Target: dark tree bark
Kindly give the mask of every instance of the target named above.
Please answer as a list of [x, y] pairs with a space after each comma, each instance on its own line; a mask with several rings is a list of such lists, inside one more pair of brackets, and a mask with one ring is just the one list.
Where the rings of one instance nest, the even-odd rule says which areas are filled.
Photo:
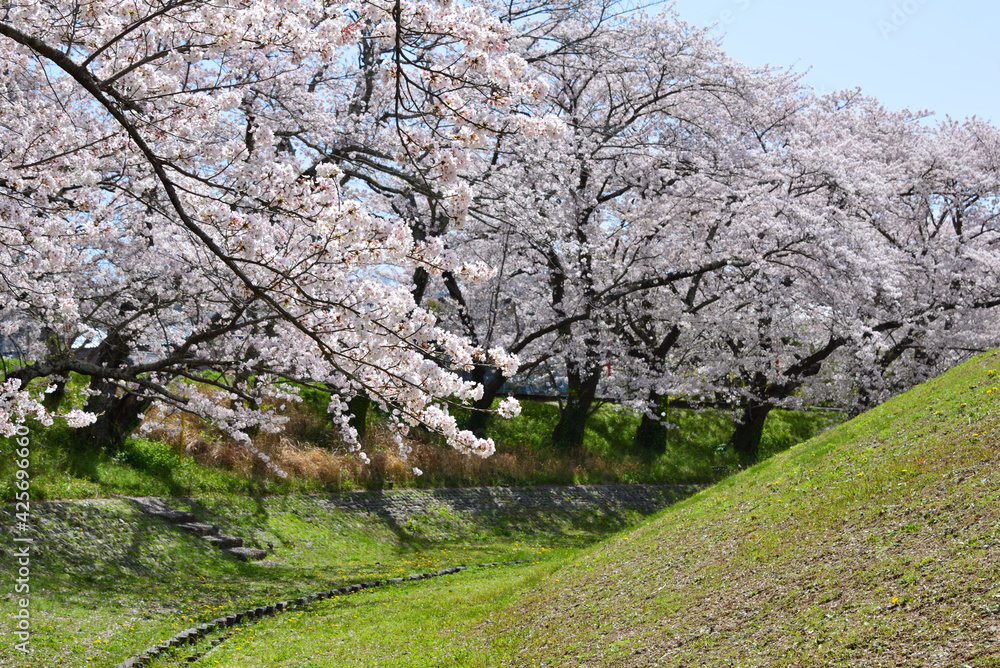
[[369, 424], [368, 418], [371, 401], [369, 396], [363, 392], [359, 392], [348, 402], [348, 408], [350, 415], [350, 424], [356, 429], [358, 442], [362, 441], [367, 433]]
[[[401, 208], [394, 204], [397, 213], [411, 219], [411, 230], [414, 241], [420, 242], [425, 240], [430, 236], [439, 236], [445, 233], [448, 227], [449, 217], [436, 207], [432, 206], [429, 220], [419, 216], [415, 193], [411, 191], [407, 195], [408, 205]], [[431, 275], [423, 266], [418, 266], [414, 271], [412, 278], [413, 286], [412, 295], [416, 304], [420, 306], [425, 296], [426, 290], [430, 282]]]
[[[667, 427], [660, 421], [649, 417], [644, 413], [633, 440], [633, 449], [649, 456], [662, 455], [666, 450]], [[638, 353], [654, 370], [662, 369], [663, 361], [669, 351], [676, 345], [681, 333], [680, 326], [674, 325], [650, 353]], [[648, 326], [641, 322], [637, 323], [630, 320], [628, 324], [637, 337], [631, 341], [635, 350], [643, 350], [638, 339], [648, 344], [654, 340]], [[650, 391], [647, 397], [647, 406], [655, 407], [658, 413], [664, 408], [664, 396], [654, 391]]]
[[[43, 327], [41, 333], [46, 345], [49, 361], [58, 358], [62, 353], [62, 346], [63, 342], [53, 329], [47, 327]], [[56, 389], [52, 392], [46, 394], [42, 402], [45, 409], [51, 412], [57, 412], [66, 392], [66, 384], [65, 380], [61, 380], [55, 383]]]
[[414, 286], [412, 293], [415, 303], [419, 305], [422, 301], [430, 279], [430, 274], [422, 267], [417, 267], [415, 270], [412, 278]]
[[482, 398], [473, 404], [473, 409], [464, 427], [480, 438], [484, 437], [492, 415], [491, 409], [494, 401], [498, 395], [507, 379], [501, 372], [496, 371], [490, 380], [484, 383], [482, 377], [476, 378], [474, 373], [473, 380], [483, 384], [484, 389]]
[[798, 360], [788, 367], [780, 382], [768, 384], [767, 379], [763, 374], [757, 372], [752, 383], [757, 400], [749, 400], [742, 407], [741, 417], [734, 425], [734, 432], [730, 440], [743, 468], [758, 462], [760, 441], [767, 416], [777, 403], [792, 396], [802, 385], [806, 379], [819, 373], [824, 362], [847, 341], [842, 338], [832, 337], [825, 347], [804, 358]]
[[[655, 458], [665, 453], [668, 431], [668, 427], [661, 421], [650, 417], [644, 413], [634, 436], [632, 445], [634, 450], [646, 456]], [[663, 409], [663, 397], [654, 392], [650, 392], [647, 401], [647, 405]]]
[[738, 457], [741, 466], [746, 468], [758, 462], [760, 445], [763, 429], [768, 415], [773, 408], [771, 404], [761, 404], [753, 403], [743, 407], [740, 420], [734, 423], [734, 432], [730, 440]]
[[111, 453], [115, 453], [123, 447], [126, 440], [139, 424], [141, 414], [147, 410], [151, 403], [151, 399], [131, 393], [127, 393], [120, 397], [114, 397], [102, 402], [103, 410], [98, 416], [97, 421], [83, 430], [83, 438], [95, 448], [101, 448]]
[[553, 432], [552, 438], [555, 448], [563, 452], [572, 453], [582, 452], [586, 422], [594, 402], [601, 372], [596, 368], [587, 372], [581, 372], [578, 364], [570, 364], [570, 370], [567, 376], [568, 384], [568, 392], [566, 402], [560, 414], [560, 418]]
[[[83, 439], [93, 447], [114, 452], [121, 448], [127, 438], [140, 421], [138, 414], [145, 411], [151, 402], [127, 391], [122, 396], [118, 396], [118, 386], [113, 380], [91, 375], [89, 389], [93, 393], [84, 406], [85, 410], [97, 415], [97, 421], [85, 428], [82, 433]], [[97, 348], [94, 363], [100, 366], [114, 368], [127, 363], [129, 352], [128, 344], [120, 332], [112, 331]]]
[[50, 412], [54, 413], [58, 412], [59, 408], [66, 393], [66, 385], [65, 381], [59, 381], [55, 383], [56, 389], [50, 393], [46, 394], [42, 402], [45, 409]]
[[[255, 371], [249, 365], [245, 365], [236, 372], [233, 383], [235, 386], [239, 387], [246, 383], [252, 387], [255, 381], [253, 380]], [[230, 400], [230, 408], [235, 409], [242, 406], [254, 410], [259, 409], [259, 404], [254, 398], [244, 399], [239, 397], [235, 397]], [[260, 353], [254, 346], [250, 346], [245, 352], [243, 356], [243, 362], [252, 362], [260, 357]], [[257, 437], [260, 431], [258, 425], [252, 425], [241, 429], [251, 439]], [[274, 336], [273, 324], [269, 324], [267, 328], [268, 335]]]

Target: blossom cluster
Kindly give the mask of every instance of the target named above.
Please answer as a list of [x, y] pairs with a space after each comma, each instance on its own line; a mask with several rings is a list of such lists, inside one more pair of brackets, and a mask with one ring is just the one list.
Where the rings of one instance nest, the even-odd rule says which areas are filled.
[[356, 449], [357, 435], [342, 399], [363, 391], [394, 415], [399, 428], [423, 421], [461, 449], [487, 455], [493, 445], [459, 431], [450, 417], [433, 409], [443, 401], [474, 401], [482, 395], [478, 384], [462, 377], [479, 353], [466, 337], [444, 329], [393, 271], [446, 272], [463, 280], [486, 280], [493, 272], [488, 263], [456, 253], [434, 237], [417, 237], [408, 214], [401, 213], [383, 193], [432, 193], [431, 205], [456, 225], [467, 218], [476, 196], [465, 176], [468, 154], [526, 114], [540, 89], [525, 78], [528, 64], [506, 48], [512, 28], [479, 6], [455, 3], [353, 1], [185, 3], [169, 7], [145, 0], [126, 2], [59, 0], [48, 5], [21, 5], [3, 17], [0, 87], [10, 95], [0, 114], [0, 257], [5, 285], [0, 306], [0, 335], [17, 344], [21, 365], [5, 377], [0, 419], [4, 434], [29, 415], [48, 421], [53, 417], [21, 388], [36, 378], [90, 377], [85, 406], [63, 411], [66, 423], [78, 429], [114, 419], [126, 424], [157, 403], [166, 417], [176, 410], [198, 415], [244, 444], [280, 476], [265, 454], [255, 451], [249, 432], [281, 430], [285, 419], [273, 401], [296, 401], [295, 381], [304, 381], [329, 391], [331, 418]]
[[10, 437], [16, 434], [18, 426], [24, 423], [26, 418], [33, 417], [45, 424], [51, 424], [52, 420], [41, 404], [30, 396], [28, 392], [20, 390], [20, 379], [9, 379], [0, 384], [0, 435]]

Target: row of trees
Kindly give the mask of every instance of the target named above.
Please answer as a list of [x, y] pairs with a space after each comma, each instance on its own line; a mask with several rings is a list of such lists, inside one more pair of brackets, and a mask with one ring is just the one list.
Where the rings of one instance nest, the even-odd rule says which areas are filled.
[[[353, 441], [352, 416], [373, 400], [392, 416], [400, 434], [417, 422], [443, 434], [454, 447], [485, 456], [494, 446], [483, 434], [502, 389], [534, 377], [549, 378], [567, 388], [553, 440], [563, 449], [581, 448], [585, 419], [602, 395], [643, 411], [636, 445], [655, 452], [664, 443], [664, 406], [729, 406], [736, 416], [735, 447], [745, 462], [754, 461], [763, 421], [772, 407], [822, 401], [862, 408], [997, 340], [1000, 133], [980, 121], [932, 123], [908, 112], [891, 112], [856, 91], [817, 97], [790, 72], [749, 68], [729, 59], [708, 36], [668, 13], [650, 17], [603, 0], [488, 2], [472, 7], [405, 2], [58, 2], [6, 8], [0, 20], [0, 266], [4, 270], [0, 319], [4, 348], [0, 427], [8, 432], [29, 413], [47, 420], [68, 408], [60, 397], [70, 372], [89, 377], [87, 404], [66, 416], [99, 446], [120, 444], [151, 406], [196, 413], [249, 444], [253, 431], [281, 429], [282, 417], [267, 405], [296, 400], [296, 386], [329, 392], [331, 414]], [[478, 408], [463, 429], [446, 411], [451, 400]], [[42, 401], [25, 391], [40, 378], [51, 390]], [[507, 400], [499, 412], [515, 416], [516, 405]]]
[[[467, 224], [442, 236], [460, 252], [493, 262], [499, 270], [488, 282], [465, 286], [444, 276], [439, 287], [451, 327], [485, 346], [499, 345], [522, 356], [521, 373], [541, 373], [564, 380], [568, 390], [553, 439], [567, 450], [581, 447], [584, 422], [600, 393], [644, 411], [635, 445], [662, 452], [666, 427], [659, 418], [666, 405], [726, 406], [736, 413], [733, 444], [745, 463], [756, 459], [763, 422], [772, 408], [814, 401], [861, 409], [997, 341], [999, 136], [995, 127], [976, 120], [937, 123], [908, 112], [890, 112], [855, 90], [817, 98], [789, 72], [750, 69], [728, 59], [705, 34], [668, 16], [614, 15], [610, 4], [547, 5], [537, 22], [506, 16], [523, 30], [510, 44], [550, 87], [541, 112], [562, 119], [570, 130], [561, 138], [519, 135], [504, 137], [465, 169], [477, 193]], [[507, 377], [490, 369], [480, 408], [487, 408]], [[478, 432], [489, 415], [483, 412], [472, 426]]]

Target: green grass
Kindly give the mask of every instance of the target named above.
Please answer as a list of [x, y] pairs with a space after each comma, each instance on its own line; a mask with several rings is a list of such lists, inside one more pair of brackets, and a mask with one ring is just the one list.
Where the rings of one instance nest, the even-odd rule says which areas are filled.
[[[244, 476], [224, 468], [199, 465], [192, 457], [179, 456], [177, 448], [163, 442], [140, 437], [131, 437], [123, 449], [114, 455], [82, 445], [74, 436], [73, 430], [63, 426], [43, 427], [29, 422], [31, 445], [31, 492], [33, 500], [127, 496], [178, 496], [196, 494], [225, 494], [238, 495], [320, 491], [323, 486], [302, 477], [286, 481], [262, 476]], [[13, 454], [16, 445], [13, 440], [0, 438], [0, 500], [10, 502], [14, 499]]]
[[[403, 583], [325, 600], [305, 610], [296, 610], [241, 628], [202, 660], [206, 666], [244, 668], [252, 658], [257, 666], [310, 668], [391, 666], [401, 668], [439, 666], [500, 666], [511, 648], [494, 645], [484, 638], [477, 627], [499, 606], [513, 604], [521, 594], [549, 572], [552, 567], [544, 561], [527, 565], [481, 568], [416, 583]], [[172, 668], [184, 665], [190, 650], [176, 652], [172, 657], [152, 664], [156, 668]]]
[[996, 389], [1000, 355], [993, 353], [978, 358], [867, 413], [674, 506], [657, 519], [573, 560], [518, 604], [496, 614], [500, 637], [522, 637], [524, 655], [540, 665], [565, 665], [568, 651], [573, 665], [600, 666], [945, 665], [994, 666], [1000, 664], [1000, 564], [996, 552], [1000, 539], [1000, 392]]
[[[732, 434], [732, 415], [727, 411], [712, 409], [701, 411], [674, 408], [665, 410], [665, 421], [677, 427], [668, 431], [667, 456], [711, 459], [712, 453], [720, 450]], [[496, 418], [491, 421], [486, 435], [508, 448], [546, 452], [550, 447], [550, 436], [559, 418], [558, 405], [554, 402], [523, 400], [521, 417], [510, 420]], [[764, 457], [770, 456], [804, 440], [842, 421], [844, 415], [836, 411], [822, 410], [794, 411], [775, 409], [770, 415], [763, 434], [761, 448]], [[632, 438], [639, 423], [639, 416], [614, 404], [604, 404], [588, 419], [584, 441], [585, 450], [607, 456], [632, 455]]]
[[[346, 584], [464, 565], [510, 560], [555, 561], [640, 518], [635, 514], [581, 512], [569, 515], [519, 514], [504, 520], [456, 512], [442, 503], [398, 521], [383, 515], [334, 509], [311, 497], [290, 495], [264, 498], [199, 498], [186, 504], [201, 520], [218, 523], [224, 531], [269, 552], [265, 562], [239, 563], [168, 524], [145, 515], [125, 500], [103, 500], [61, 505], [32, 504], [32, 524], [39, 529], [31, 560], [32, 657], [23, 663], [10, 642], [0, 645], [0, 666], [110, 666], [185, 629], [221, 615]], [[14, 526], [0, 525], [0, 572], [15, 573], [16, 563], [9, 545]], [[12, 588], [0, 592], [3, 612], [14, 611]], [[0, 632], [7, 639], [12, 619], [0, 615]]]
[[336, 600], [309, 614], [282, 617], [235, 636], [211, 657], [222, 666], [240, 666], [262, 655], [268, 665], [306, 668], [379, 665], [424, 666], [1000, 666], [1000, 410], [1000, 353], [979, 357], [870, 412], [772, 458], [674, 506], [641, 527], [563, 558], [488, 576], [469, 572], [455, 578]]
[[[652, 458], [633, 450], [632, 439], [640, 420], [639, 416], [614, 404], [604, 404], [588, 419], [584, 440], [584, 452], [601, 462], [588, 470], [583, 466], [574, 480], [561, 482], [591, 483], [614, 482], [674, 483], [681, 484], [713, 482], [738, 469], [735, 453], [726, 445], [733, 429], [731, 412], [720, 410], [667, 409], [664, 420], [676, 427], [668, 430], [665, 453]], [[514, 420], [492, 419], [488, 433], [498, 445], [498, 451], [524, 455], [550, 452], [551, 434], [559, 418], [558, 407], [554, 402], [522, 401], [522, 415]], [[771, 412], [766, 423], [761, 444], [761, 458], [767, 458], [815, 435], [843, 421], [845, 414], [826, 410], [792, 411], [778, 409]]]
[[[616, 533], [622, 524], [556, 516], [505, 527], [440, 509], [398, 523], [371, 516], [323, 510], [301, 497], [196, 499], [198, 514], [275, 553], [271, 564], [238, 564], [202, 548], [195, 540], [158, 526], [120, 501], [106, 501], [112, 510], [94, 514], [81, 504], [65, 522], [90, 549], [50, 545], [33, 565], [34, 665], [107, 666], [182, 629], [224, 613], [342, 584], [462, 564], [528, 558], [530, 565], [478, 570], [343, 597], [242, 628], [201, 661], [208, 666], [504, 666], [1000, 666], [1000, 400], [1000, 353], [978, 358], [866, 414], [777, 455], [678, 504], [633, 531]], [[131, 455], [147, 469], [165, 465], [155, 452]], [[0, 665], [16, 658], [9, 646], [0, 648]], [[12, 570], [9, 554], [0, 554], [0, 569]], [[179, 654], [159, 666], [174, 668], [184, 657]]]

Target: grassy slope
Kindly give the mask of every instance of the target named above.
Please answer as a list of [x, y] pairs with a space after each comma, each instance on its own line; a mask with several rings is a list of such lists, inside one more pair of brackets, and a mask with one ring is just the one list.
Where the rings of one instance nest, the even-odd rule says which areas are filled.
[[205, 660], [208, 665], [242, 666], [254, 661], [285, 668], [338, 668], [342, 666], [826, 666], [1000, 666], [1000, 579], [996, 545], [1000, 539], [1000, 484], [997, 445], [1000, 428], [999, 354], [977, 359], [857, 419], [728, 480], [672, 508], [646, 525], [578, 554], [491, 573], [473, 572], [331, 601], [308, 614], [283, 616], [242, 630]]
[[1000, 666], [1000, 368], [1000, 352], [977, 358], [884, 405], [687, 500], [636, 531], [591, 550], [560, 569], [503, 616], [501, 636], [522, 648], [520, 665], [701, 666], [853, 665], [876, 666]]

